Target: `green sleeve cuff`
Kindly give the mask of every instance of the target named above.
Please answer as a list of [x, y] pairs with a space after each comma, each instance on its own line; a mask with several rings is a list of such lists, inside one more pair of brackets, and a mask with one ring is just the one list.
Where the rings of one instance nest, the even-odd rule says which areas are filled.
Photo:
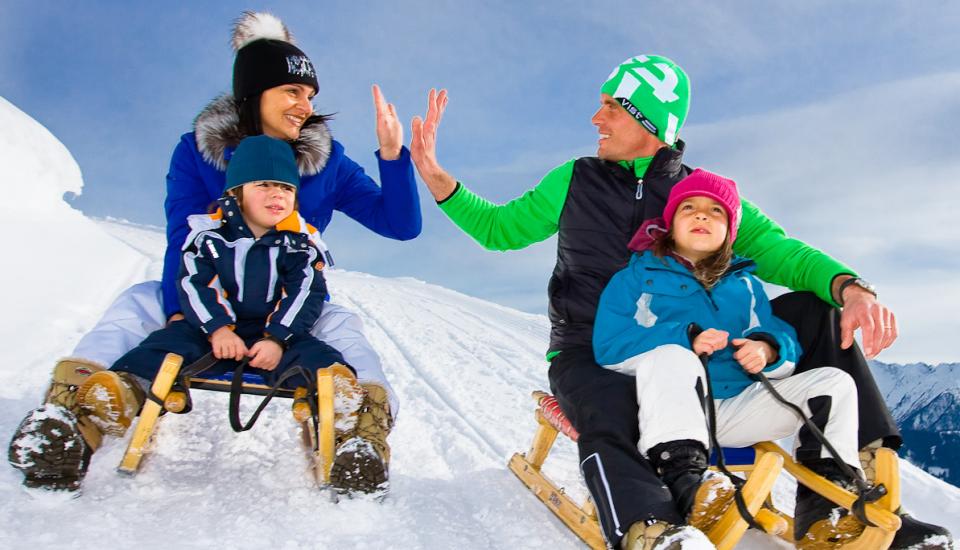
[[460, 182], [451, 195], [438, 203], [442, 211], [462, 230], [485, 248], [499, 251], [520, 249], [548, 238], [557, 232], [560, 217], [572, 176], [575, 161], [571, 160], [548, 173], [536, 186], [519, 197], [501, 205], [495, 204], [477, 195]]

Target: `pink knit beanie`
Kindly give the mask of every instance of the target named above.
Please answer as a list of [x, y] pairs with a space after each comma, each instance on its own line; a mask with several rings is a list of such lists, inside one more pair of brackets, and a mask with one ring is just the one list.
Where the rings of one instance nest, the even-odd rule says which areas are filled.
[[680, 203], [689, 197], [700, 196], [708, 197], [720, 203], [726, 211], [728, 218], [728, 230], [731, 243], [735, 241], [742, 211], [736, 184], [733, 180], [724, 177], [698, 168], [685, 178], [675, 184], [671, 191], [664, 209], [663, 218], [666, 230], [670, 230], [676, 210]]

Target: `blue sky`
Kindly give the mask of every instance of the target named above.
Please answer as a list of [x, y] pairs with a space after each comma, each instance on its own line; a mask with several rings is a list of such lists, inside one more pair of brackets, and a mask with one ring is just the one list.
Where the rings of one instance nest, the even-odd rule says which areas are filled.
[[[953, 38], [960, 23], [960, 6], [950, 2], [548, 2], [264, 2], [257, 5], [222, 2], [35, 2], [5, 0], [0, 21], [0, 94], [49, 128], [72, 152], [84, 173], [85, 191], [71, 203], [88, 214], [163, 225], [164, 178], [172, 148], [206, 102], [229, 88], [232, 56], [228, 41], [231, 22], [243, 9], [266, 9], [282, 17], [317, 68], [321, 87], [317, 102], [322, 111], [336, 113], [331, 129], [350, 155], [376, 177], [374, 115], [368, 87], [379, 82], [407, 126], [411, 116], [422, 112], [429, 87], [447, 87], [452, 98], [441, 129], [440, 160], [453, 174], [490, 200], [507, 201], [533, 186], [552, 166], [595, 151], [596, 132], [588, 120], [597, 106], [599, 85], [615, 64], [637, 53], [658, 53], [672, 58], [687, 70], [693, 86], [691, 113], [681, 135], [688, 143], [686, 162], [736, 178], [743, 192], [792, 233], [842, 259], [873, 281], [900, 317], [903, 337], [880, 358], [892, 361], [960, 361], [951, 333], [960, 307], [956, 273], [960, 270], [960, 234], [954, 198], [960, 173], [956, 126], [960, 121], [960, 44]], [[395, 243], [373, 235], [345, 217], [335, 217], [325, 236], [342, 268], [389, 276], [410, 276], [532, 312], [545, 312], [545, 285], [553, 264], [555, 240], [514, 253], [485, 253], [446, 220], [423, 190], [424, 234], [414, 242]]]

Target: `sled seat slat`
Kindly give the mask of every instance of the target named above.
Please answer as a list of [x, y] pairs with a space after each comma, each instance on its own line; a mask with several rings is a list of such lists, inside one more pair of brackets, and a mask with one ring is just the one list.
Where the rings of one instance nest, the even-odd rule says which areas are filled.
[[[579, 434], [572, 424], [563, 412], [554, 396], [542, 391], [534, 391], [532, 395], [538, 406], [540, 415], [555, 429], [575, 442], [579, 439]], [[752, 467], [756, 461], [756, 452], [753, 447], [737, 448], [730, 448], [724, 447], [724, 458], [727, 466]], [[716, 465], [716, 450], [711, 454], [710, 465]]]
[[[190, 388], [222, 392], [230, 392], [233, 376], [230, 372], [219, 375], [210, 377], [191, 377], [190, 382]], [[241, 394], [265, 396], [270, 392], [271, 388], [263, 379], [260, 375], [252, 373], [243, 373], [243, 384], [241, 390]], [[274, 397], [283, 398], [293, 398], [294, 390], [280, 388]]]

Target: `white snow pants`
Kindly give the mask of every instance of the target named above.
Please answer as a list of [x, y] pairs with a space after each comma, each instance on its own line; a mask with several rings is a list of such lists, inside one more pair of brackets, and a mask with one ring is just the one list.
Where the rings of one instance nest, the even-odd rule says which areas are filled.
[[[142, 342], [148, 334], [163, 327], [166, 322], [161, 300], [161, 287], [159, 281], [148, 281], [130, 287], [118, 296], [92, 330], [82, 337], [71, 355], [108, 367], [124, 354]], [[384, 375], [379, 356], [364, 336], [362, 323], [357, 314], [338, 305], [326, 302], [320, 317], [313, 327], [311, 333], [342, 353], [346, 362], [356, 369], [358, 380], [362, 383], [376, 383], [387, 389], [392, 414], [395, 420], [400, 406], [395, 393]]]
[[[702, 363], [691, 350], [677, 345], [665, 345], [636, 356], [622, 363], [624, 369], [635, 369], [640, 437], [638, 448], [645, 457], [650, 448], [660, 443], [684, 439], [696, 440], [709, 447], [708, 427], [697, 386], [706, 388]], [[769, 380], [774, 388], [788, 401], [798, 405], [830, 441], [844, 462], [859, 469], [857, 390], [852, 378], [844, 372], [832, 367], [822, 367], [781, 379]], [[761, 441], [778, 440], [795, 434], [794, 455], [799, 460], [831, 457], [828, 451], [811, 435], [794, 412], [778, 401], [757, 381], [734, 397], [716, 400], [717, 441], [723, 447], [746, 447]]]

